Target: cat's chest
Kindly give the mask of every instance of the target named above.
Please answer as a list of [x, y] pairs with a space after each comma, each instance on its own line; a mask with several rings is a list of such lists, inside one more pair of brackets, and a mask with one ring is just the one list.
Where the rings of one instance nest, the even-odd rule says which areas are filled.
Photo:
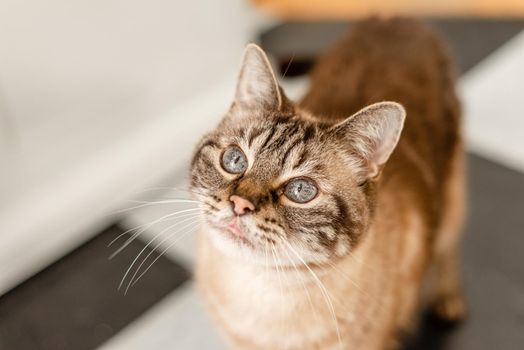
[[271, 271], [266, 275], [262, 274], [248, 278], [242, 271], [237, 274], [230, 273], [228, 277], [222, 281], [220, 294], [228, 296], [215, 304], [214, 311], [223, 323], [223, 327], [231, 338], [256, 339], [259, 348], [304, 348], [304, 344], [324, 343], [324, 349], [330, 349], [329, 343], [338, 343], [338, 336], [344, 337], [354, 320], [348, 304], [343, 307], [338, 303], [332, 286], [324, 286], [329, 289], [331, 294], [327, 295], [321, 286], [316, 281], [308, 280], [293, 280], [291, 276], [281, 272]]

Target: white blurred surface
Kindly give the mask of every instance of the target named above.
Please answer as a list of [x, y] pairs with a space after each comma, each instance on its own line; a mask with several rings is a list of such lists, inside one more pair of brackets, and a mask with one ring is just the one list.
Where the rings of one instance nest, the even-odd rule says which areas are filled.
[[165, 0], [139, 1], [48, 0], [4, 0], [0, 4], [0, 220], [2, 227], [0, 234], [0, 294], [7, 289], [86, 239], [104, 223], [110, 213], [139, 189], [168, 175], [185, 165], [194, 143], [200, 134], [211, 127], [228, 107], [241, 52], [258, 22], [243, 0], [222, 1], [200, 0], [182, 2]]
[[470, 149], [478, 154], [517, 170], [524, 171], [524, 32], [522, 32], [469, 71], [460, 81], [459, 87], [463, 103], [465, 119], [464, 127], [466, 139]]

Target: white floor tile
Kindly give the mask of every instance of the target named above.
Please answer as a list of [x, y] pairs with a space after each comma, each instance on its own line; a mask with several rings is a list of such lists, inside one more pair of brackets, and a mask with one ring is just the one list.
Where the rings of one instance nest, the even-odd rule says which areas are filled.
[[464, 129], [467, 141], [471, 150], [480, 155], [518, 170], [524, 171], [524, 32], [522, 32], [466, 74], [460, 81], [459, 87], [464, 107], [465, 119]]
[[103, 350], [142, 350], [146, 349], [165, 350], [218, 350], [227, 349], [216, 333], [203, 309], [193, 284], [188, 284], [180, 288], [168, 296], [145, 314], [98, 349]]

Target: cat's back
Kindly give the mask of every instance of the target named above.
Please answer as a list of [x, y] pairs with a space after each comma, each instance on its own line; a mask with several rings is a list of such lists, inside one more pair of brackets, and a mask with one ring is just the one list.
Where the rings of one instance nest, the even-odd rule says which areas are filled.
[[399, 144], [386, 168], [395, 171], [395, 163], [401, 163], [399, 154], [403, 152], [424, 161], [425, 172], [432, 174], [433, 178], [445, 177], [449, 161], [459, 139], [459, 106], [454, 89], [453, 67], [446, 48], [437, 34], [429, 27], [414, 19], [403, 18], [383, 19], [373, 18], [355, 24], [348, 34], [321, 58], [311, 73], [311, 88], [301, 102], [301, 106], [326, 120], [337, 121], [345, 118], [371, 103], [382, 101], [393, 101], [401, 103], [407, 111], [406, 121]]

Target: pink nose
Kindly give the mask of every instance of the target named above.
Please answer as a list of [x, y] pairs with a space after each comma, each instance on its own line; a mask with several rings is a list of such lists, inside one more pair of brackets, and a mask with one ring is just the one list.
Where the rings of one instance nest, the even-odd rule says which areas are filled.
[[235, 195], [230, 196], [230, 201], [233, 202], [234, 207], [233, 208], [234, 212], [238, 215], [243, 215], [247, 212], [255, 210], [255, 206], [248, 200], [239, 196]]

